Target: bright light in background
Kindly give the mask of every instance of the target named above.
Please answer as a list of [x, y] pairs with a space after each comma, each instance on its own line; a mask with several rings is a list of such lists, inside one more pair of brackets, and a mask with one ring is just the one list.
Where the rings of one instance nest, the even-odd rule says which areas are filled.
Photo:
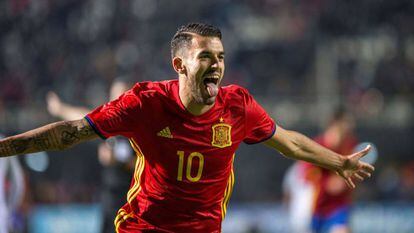
[[33, 153], [25, 156], [24, 159], [25, 162], [28, 167], [32, 170], [38, 172], [43, 172], [48, 168], [49, 164], [49, 158], [46, 152], [39, 152], [37, 153]]
[[370, 164], [374, 164], [376, 161], [378, 157], [378, 151], [375, 145], [371, 142], [363, 142], [359, 144], [354, 148], [354, 152], [360, 151], [364, 149], [369, 145], [371, 145], [371, 148], [370, 151], [360, 160]]

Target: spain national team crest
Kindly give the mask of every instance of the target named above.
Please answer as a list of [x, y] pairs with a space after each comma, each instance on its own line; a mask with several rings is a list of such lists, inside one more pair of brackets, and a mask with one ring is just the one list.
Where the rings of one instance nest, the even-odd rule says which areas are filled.
[[212, 136], [212, 146], [213, 146], [221, 148], [227, 147], [232, 145], [231, 136], [231, 125], [224, 123], [219, 123], [212, 126], [213, 135]]

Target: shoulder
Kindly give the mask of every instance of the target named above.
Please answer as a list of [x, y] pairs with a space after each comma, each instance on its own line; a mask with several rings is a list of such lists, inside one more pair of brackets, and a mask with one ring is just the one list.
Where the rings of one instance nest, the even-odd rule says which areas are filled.
[[250, 94], [247, 89], [238, 85], [232, 84], [233, 85], [224, 86], [221, 88], [224, 101], [225, 100], [238, 100], [242, 101], [249, 97], [250, 95]]
[[122, 95], [115, 101], [118, 105], [128, 109], [134, 109], [138, 107], [141, 108], [145, 105], [146, 106], [150, 106], [158, 102], [166, 96], [168, 96], [168, 86], [171, 85], [168, 81], [153, 82], [151, 81], [145, 81], [143, 82], [139, 82], [135, 83], [133, 87], [127, 91]]
[[135, 84], [131, 90], [133, 94], [142, 98], [149, 97], [160, 96], [164, 96], [168, 95], [168, 92], [171, 86], [175, 84], [176, 80], [166, 80], [164, 81], [149, 81], [139, 82]]
[[134, 85], [132, 89], [134, 93], [139, 94], [148, 93], [159, 92], [163, 93], [164, 92], [167, 90], [169, 86], [173, 84], [175, 80], [166, 80], [164, 81], [148, 81], [138, 82]]

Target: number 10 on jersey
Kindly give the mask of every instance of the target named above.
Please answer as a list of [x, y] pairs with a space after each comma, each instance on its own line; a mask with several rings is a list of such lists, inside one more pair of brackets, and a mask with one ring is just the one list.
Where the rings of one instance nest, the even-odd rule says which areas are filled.
[[[177, 151], [178, 159], [178, 165], [177, 180], [179, 181], [183, 181], [183, 178], [184, 168], [186, 171], [185, 176], [186, 179], [192, 182], [196, 182], [199, 181], [202, 175], [204, 163], [204, 157], [201, 153], [197, 152], [192, 152], [185, 160], [185, 152], [183, 151]], [[197, 171], [196, 176], [192, 176], [192, 172], [191, 174], [193, 162], [194, 159], [198, 159], [199, 161], [198, 167]], [[186, 168], [186, 169], [184, 167], [185, 164]]]

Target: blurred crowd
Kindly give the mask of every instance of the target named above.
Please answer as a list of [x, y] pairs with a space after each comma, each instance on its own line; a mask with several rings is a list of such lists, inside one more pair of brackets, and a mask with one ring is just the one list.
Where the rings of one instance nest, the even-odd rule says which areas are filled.
[[[320, 74], [329, 74], [335, 86], [329, 86], [341, 101], [359, 111], [357, 103], [366, 101], [371, 107], [371, 119], [380, 119], [384, 112], [375, 108], [383, 109], [387, 105], [394, 120], [401, 120], [401, 125], [411, 127], [405, 135], [413, 135], [414, 65], [414, 2], [409, 0], [386, 1], [368, 0], [357, 1], [321, 0], [292, 1], [288, 0], [211, 0], [207, 1], [127, 0], [6, 0], [0, 3], [0, 132], [10, 134], [56, 120], [47, 114], [45, 100], [46, 92], [53, 90], [69, 103], [91, 107], [101, 105], [108, 97], [108, 89], [114, 79], [121, 76], [127, 81], [160, 80], [175, 78], [170, 62], [169, 41], [178, 26], [191, 21], [203, 21], [218, 25], [223, 30], [227, 67], [224, 83], [237, 83], [247, 88], [261, 100], [268, 100], [264, 106], [276, 105], [287, 99], [294, 106], [294, 100], [313, 100], [323, 85], [318, 80]], [[407, 200], [414, 200], [414, 163], [407, 157], [414, 154], [412, 143], [404, 146], [405, 160], [394, 161], [390, 149], [384, 154], [385, 162], [379, 161], [379, 168], [374, 178], [361, 188], [357, 195], [363, 199], [369, 200], [401, 198]], [[89, 185], [80, 184], [76, 187], [63, 181], [56, 183], [43, 179], [32, 189], [34, 202], [53, 203], [94, 201], [90, 195], [95, 189]], [[331, 59], [320, 65], [320, 56], [326, 56]], [[383, 147], [394, 148], [391, 142]], [[315, 131], [317, 126], [305, 125]], [[389, 122], [378, 122], [385, 125]]]
[[[371, 36], [377, 38], [383, 35], [379, 47], [387, 49], [386, 54], [377, 53], [376, 48], [359, 47], [367, 53], [373, 53], [368, 62], [375, 64], [366, 64], [362, 53], [351, 56], [340, 56], [338, 63], [341, 94], [346, 95], [358, 88], [374, 87], [386, 95], [412, 95], [414, 84], [413, 78], [414, 66], [414, 30], [410, 24], [414, 19], [414, 5], [410, 0], [384, 1], [363, 0], [356, 4], [340, 1], [309, 0], [305, 1], [270, 0], [250, 1], [215, 0], [190, 3], [186, 1], [140, 0], [133, 1], [99, 0], [82, 1], [76, 0], [41, 1], [23, 0], [9, 0], [0, 2], [1, 46], [0, 67], [1, 91], [0, 99], [3, 105], [25, 107], [42, 100], [46, 90], [52, 89], [59, 90], [67, 99], [97, 105], [103, 101], [107, 86], [116, 76], [128, 74], [133, 81], [175, 78], [169, 63], [169, 39], [178, 26], [189, 21], [206, 21], [219, 25], [223, 30], [227, 54], [228, 70], [226, 81], [240, 83], [256, 94], [266, 96], [310, 96], [313, 91], [315, 54], [320, 44], [334, 41], [339, 38], [355, 38], [359, 40]], [[345, 54], [359, 45], [347, 44], [340, 52]], [[377, 41], [367, 40], [368, 45]]]

